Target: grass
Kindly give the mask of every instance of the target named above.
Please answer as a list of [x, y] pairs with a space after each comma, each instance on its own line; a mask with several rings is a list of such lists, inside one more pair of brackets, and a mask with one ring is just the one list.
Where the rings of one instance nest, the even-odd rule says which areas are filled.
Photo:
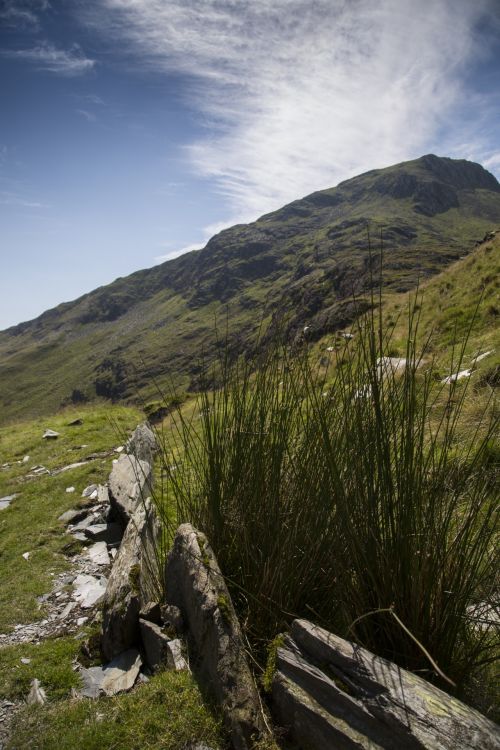
[[[80, 642], [73, 637], [63, 637], [36, 643], [26, 643], [0, 648], [0, 697], [11, 700], [18, 699], [25, 699], [29, 693], [32, 680], [36, 678], [40, 681], [49, 699], [55, 699], [67, 697], [72, 687], [80, 688], [80, 680], [78, 675], [73, 669], [73, 662], [79, 654]], [[22, 663], [21, 658], [30, 660], [28, 664]]]
[[11, 739], [7, 747], [11, 750], [27, 749], [40, 750], [73, 750], [78, 747], [84, 750], [101, 750], [105, 748], [123, 748], [127, 750], [182, 750], [191, 743], [202, 742], [216, 749], [225, 747], [221, 721], [205, 705], [201, 695], [191, 675], [186, 672], [163, 672], [126, 695], [96, 700], [60, 701], [43, 706], [27, 707], [16, 716]]
[[[24, 422], [0, 429], [1, 464], [9, 462], [9, 467], [0, 470], [0, 497], [17, 494], [8, 509], [0, 511], [0, 563], [2, 571], [2, 585], [0, 589], [0, 632], [7, 632], [17, 624], [43, 619], [44, 611], [38, 606], [37, 597], [51, 590], [52, 578], [68, 566], [67, 546], [72, 540], [65, 534], [63, 524], [57, 520], [59, 515], [82, 502], [81, 492], [87, 485], [106, 481], [110, 471], [112, 456], [88, 462], [83, 466], [53, 476], [47, 474], [32, 478], [26, 477], [32, 466], [40, 464], [51, 470], [80, 461], [90, 454], [112, 449], [117, 446], [117, 429], [124, 431], [131, 430], [142, 417], [136, 409], [100, 405], [66, 410], [50, 418]], [[47, 426], [61, 433], [59, 439], [52, 441], [42, 440], [42, 433]], [[83, 424], [71, 427], [67, 423], [78, 417], [83, 420]], [[75, 486], [75, 492], [69, 495], [65, 490], [70, 486]], [[27, 561], [22, 556], [24, 552], [31, 553]], [[21, 462], [29, 454], [29, 462]]]
[[[171, 443], [165, 435], [165, 466], [176, 466], [168, 475], [170, 489], [177, 501], [177, 519], [191, 521], [208, 535], [257, 653], [296, 616], [305, 616], [449, 688], [442, 675], [453, 681], [461, 695], [475, 670], [489, 664], [499, 652], [492, 630], [479, 630], [469, 609], [477, 601], [496, 601], [495, 576], [498, 566], [498, 452], [492, 447], [498, 435], [498, 410], [491, 398], [482, 417], [465, 436], [460, 430], [470, 390], [465, 383], [442, 385], [432, 360], [422, 357], [417, 343], [420, 311], [412, 310], [407, 321], [405, 356], [408, 364], [402, 376], [381, 370], [376, 360], [394, 346], [380, 316], [378, 325], [374, 314], [357, 321], [355, 344], [346, 344], [334, 372], [318, 373], [306, 352], [292, 356], [287, 349], [272, 350], [256, 362], [220, 360], [219, 390], [202, 392], [197, 409], [179, 413]], [[461, 367], [468, 339], [464, 330], [465, 346], [456, 351], [456, 366]], [[184, 455], [177, 463], [180, 442]]]

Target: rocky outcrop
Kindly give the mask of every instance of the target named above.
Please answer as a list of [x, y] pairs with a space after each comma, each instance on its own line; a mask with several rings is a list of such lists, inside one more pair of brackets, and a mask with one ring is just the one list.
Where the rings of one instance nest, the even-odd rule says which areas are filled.
[[127, 452], [135, 456], [139, 460], [148, 462], [152, 467], [155, 454], [158, 450], [158, 447], [155, 435], [148, 423], [145, 422], [137, 426], [127, 444]]
[[141, 605], [153, 600], [152, 591], [156, 593], [157, 567], [155, 552], [155, 540], [158, 533], [158, 525], [152, 502], [148, 500], [139, 507], [131, 517], [112, 568], [103, 602], [103, 630], [101, 646], [104, 657], [109, 660], [138, 643], [140, 639], [139, 614]]
[[497, 727], [482, 715], [420, 678], [354, 644], [344, 640], [304, 620], [294, 620], [290, 635], [277, 651], [276, 670], [272, 689], [273, 709], [278, 722], [287, 729], [297, 746], [309, 750], [321, 750], [332, 747], [342, 750], [362, 749], [397, 750], [473, 750], [500, 750], [500, 740]]
[[121, 524], [125, 527], [140, 504], [148, 495], [151, 489], [152, 477], [151, 463], [138, 459], [134, 455], [122, 454], [113, 466], [109, 479], [109, 489], [112, 511]]
[[253, 741], [266, 734], [266, 729], [255, 684], [246, 659], [243, 641], [238, 621], [225, 583], [213, 553], [204, 535], [196, 531], [189, 523], [178, 527], [172, 550], [167, 560], [166, 571], [167, 602], [179, 608], [188, 632], [191, 665], [220, 704], [235, 750], [246, 750], [252, 747]]

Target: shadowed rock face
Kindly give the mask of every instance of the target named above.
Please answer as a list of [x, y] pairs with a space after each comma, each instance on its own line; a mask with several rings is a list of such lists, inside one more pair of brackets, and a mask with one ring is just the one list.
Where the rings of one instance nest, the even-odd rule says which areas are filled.
[[500, 750], [498, 727], [479, 713], [420, 678], [354, 644], [344, 640], [307, 621], [294, 620], [291, 633], [277, 653], [277, 669], [273, 682], [273, 706], [278, 721], [289, 730], [294, 741], [310, 750], [321, 750], [325, 748], [377, 750], [473, 750]]
[[238, 621], [226, 586], [217, 562], [205, 536], [187, 523], [177, 529], [173, 548], [168, 558], [165, 575], [168, 603], [179, 608], [189, 633], [190, 663], [201, 676], [205, 684], [220, 704], [235, 750], [251, 750], [254, 740], [267, 734], [254, 681], [246, 660], [244, 645]]

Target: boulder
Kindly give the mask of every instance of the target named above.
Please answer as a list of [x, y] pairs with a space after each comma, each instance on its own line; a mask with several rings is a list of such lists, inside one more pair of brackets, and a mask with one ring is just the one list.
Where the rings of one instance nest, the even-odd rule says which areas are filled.
[[109, 491], [112, 510], [118, 521], [125, 527], [141, 502], [145, 500], [151, 488], [152, 480], [151, 466], [148, 462], [140, 460], [131, 455], [122, 454], [113, 466], [109, 479]]
[[187, 668], [187, 664], [182, 654], [181, 642], [177, 639], [171, 640], [158, 624], [140, 618], [140, 630], [148, 667], [154, 672], [163, 666], [176, 671], [180, 671]]
[[105, 658], [111, 659], [118, 654], [139, 643], [140, 638], [139, 623], [139, 614], [141, 606], [155, 598], [150, 592], [157, 586], [157, 564], [155, 554], [155, 547], [158, 524], [151, 501], [147, 500], [144, 505], [139, 507], [132, 516], [126, 529], [117, 555], [113, 563], [103, 604], [103, 626], [101, 646]]
[[78, 692], [81, 697], [97, 698], [102, 694], [110, 696], [130, 690], [136, 682], [142, 663], [139, 652], [135, 649], [130, 649], [119, 655], [108, 664], [103, 667], [97, 666], [86, 669], [82, 668], [80, 672], [83, 684], [83, 688]]
[[497, 727], [482, 715], [418, 677], [354, 644], [344, 640], [304, 620], [294, 620], [290, 635], [277, 652], [277, 666], [272, 689], [273, 711], [278, 722], [289, 731], [293, 743], [312, 750], [334, 747], [343, 750], [376, 748], [380, 750], [447, 750], [480, 748], [484, 750], [500, 750], [500, 741]]
[[158, 450], [157, 440], [155, 435], [148, 423], [142, 423], [136, 427], [127, 445], [127, 452], [135, 456], [136, 459], [148, 462], [152, 467], [155, 454]]
[[265, 736], [267, 732], [256, 687], [246, 659], [244, 645], [238, 621], [224, 580], [214, 555], [204, 535], [196, 530], [189, 524], [184, 524], [177, 529], [173, 547], [166, 564], [166, 576], [167, 602], [179, 608], [187, 628], [191, 663], [201, 679], [220, 704], [235, 750], [246, 750], [252, 747], [255, 740]]

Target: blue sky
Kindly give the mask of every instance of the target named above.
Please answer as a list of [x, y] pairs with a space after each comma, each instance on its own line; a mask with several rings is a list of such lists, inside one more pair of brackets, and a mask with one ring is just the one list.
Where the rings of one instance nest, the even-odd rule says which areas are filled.
[[241, 0], [0, 0], [0, 329], [31, 318], [52, 307], [127, 274], [201, 245], [220, 228], [256, 217], [312, 191], [334, 185], [348, 177], [430, 152], [479, 161], [500, 178], [500, 2], [494, 0]]

